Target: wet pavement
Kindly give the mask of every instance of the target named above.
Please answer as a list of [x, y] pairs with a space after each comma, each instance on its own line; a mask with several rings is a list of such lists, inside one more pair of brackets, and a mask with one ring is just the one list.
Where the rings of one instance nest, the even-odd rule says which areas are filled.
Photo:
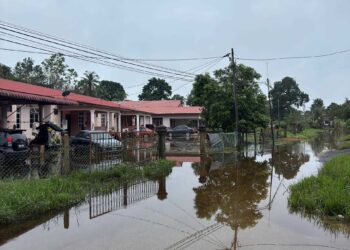
[[320, 219], [305, 217], [289, 210], [287, 200], [289, 193], [288, 186], [307, 176], [314, 175], [322, 165], [319, 157], [333, 146], [323, 141], [315, 141], [308, 143], [304, 142], [280, 146], [273, 152], [258, 148], [250, 147], [240, 154], [219, 154], [206, 157], [179, 155], [171, 156], [177, 163], [169, 177], [153, 181], [141, 180], [107, 194], [90, 196], [87, 203], [22, 225], [16, 225], [0, 230], [0, 249], [214, 249], [350, 249], [350, 230], [348, 226]]

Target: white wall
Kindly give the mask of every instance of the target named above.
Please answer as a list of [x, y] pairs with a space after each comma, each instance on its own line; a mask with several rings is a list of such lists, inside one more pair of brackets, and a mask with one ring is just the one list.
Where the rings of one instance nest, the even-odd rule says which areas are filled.
[[170, 127], [170, 118], [168, 117], [163, 117], [163, 125], [167, 127]]

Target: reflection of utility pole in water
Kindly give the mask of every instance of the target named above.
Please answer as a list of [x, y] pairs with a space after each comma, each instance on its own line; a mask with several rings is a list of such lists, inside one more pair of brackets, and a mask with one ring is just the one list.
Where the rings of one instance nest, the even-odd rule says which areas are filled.
[[[236, 250], [238, 245], [238, 231], [239, 227], [237, 211], [237, 200], [234, 204], [235, 218], [236, 221], [234, 229], [234, 237], [231, 246], [230, 250]], [[236, 176], [235, 185], [237, 190], [239, 190], [238, 185], [239, 187], [239, 158], [237, 162], [237, 156], [236, 158]]]
[[128, 204], [128, 200], [127, 202], [128, 197], [128, 193], [127, 195], [128, 189], [128, 185], [126, 184], [124, 184], [123, 189], [123, 205], [126, 207]]
[[210, 158], [203, 156], [201, 156], [200, 159], [199, 177], [199, 183], [203, 184], [204, 183], [205, 183], [208, 177], [210, 168]]
[[64, 221], [64, 228], [67, 229], [69, 228], [69, 209], [65, 209], [67, 210], [64, 210], [64, 219], [63, 217]]
[[163, 200], [167, 198], [167, 194], [168, 194], [166, 191], [166, 177], [160, 177], [158, 180], [158, 189], [157, 196], [159, 200]]

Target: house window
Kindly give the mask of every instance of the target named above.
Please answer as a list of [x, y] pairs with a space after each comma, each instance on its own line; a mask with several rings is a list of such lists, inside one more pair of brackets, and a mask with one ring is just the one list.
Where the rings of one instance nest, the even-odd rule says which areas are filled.
[[84, 129], [84, 112], [79, 112], [78, 115], [78, 126], [80, 129]]
[[16, 113], [16, 123], [15, 125], [16, 129], [20, 129], [21, 127], [21, 108], [17, 108]]
[[101, 113], [101, 127], [105, 127], [106, 125], [106, 114], [105, 113]]
[[39, 109], [37, 108], [31, 108], [30, 111], [30, 128], [34, 127], [33, 126], [33, 123], [39, 123]]
[[163, 119], [161, 118], [153, 118], [153, 123], [155, 126], [159, 126], [163, 124]]

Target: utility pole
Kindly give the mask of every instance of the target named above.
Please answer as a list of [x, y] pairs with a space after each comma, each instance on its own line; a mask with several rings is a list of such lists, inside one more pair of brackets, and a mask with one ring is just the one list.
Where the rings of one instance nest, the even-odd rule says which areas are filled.
[[279, 96], [277, 100], [278, 110], [278, 135], [279, 137], [279, 132], [281, 128], [280, 123], [280, 109]]
[[234, 105], [235, 111], [235, 130], [236, 146], [239, 146], [239, 139], [238, 135], [239, 127], [239, 122], [238, 111], [237, 100], [236, 91], [237, 93], [235, 73], [236, 73], [236, 67], [234, 59], [234, 51], [232, 47], [231, 49], [231, 58], [232, 74], [233, 92]]
[[268, 95], [269, 105], [270, 120], [271, 132], [272, 136], [271, 134], [272, 142], [272, 152], [274, 149], [275, 143], [274, 136], [273, 119], [272, 112], [272, 108], [270, 92], [270, 85], [269, 78], [267, 78]]

